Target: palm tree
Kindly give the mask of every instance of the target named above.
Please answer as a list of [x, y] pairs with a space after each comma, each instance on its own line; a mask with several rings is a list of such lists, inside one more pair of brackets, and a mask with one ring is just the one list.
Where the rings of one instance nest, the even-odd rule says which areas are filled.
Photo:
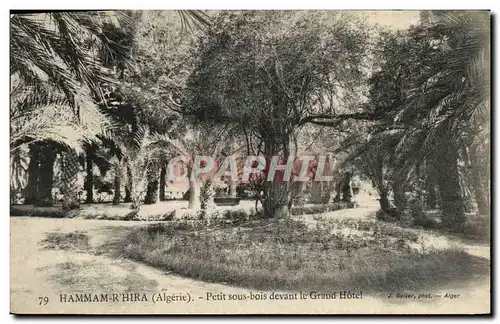
[[[152, 179], [159, 169], [162, 162], [164, 162], [165, 156], [173, 155], [173, 145], [174, 141], [165, 134], [151, 133], [148, 127], [140, 125], [138, 128], [131, 141], [123, 141], [124, 145], [121, 148], [123, 155], [123, 159], [118, 160], [116, 169], [121, 171], [115, 171], [115, 185], [119, 186], [121, 174], [130, 171], [130, 191], [133, 209], [138, 210], [143, 202], [149, 203], [146, 198], [147, 194], [152, 195], [151, 190], [151, 182], [155, 180]], [[115, 192], [119, 191], [119, 187], [115, 187]]]
[[[357, 136], [355, 141], [349, 136], [335, 152], [346, 151], [350, 152], [348, 156], [341, 164], [339, 168], [344, 168], [349, 165], [355, 165], [362, 174], [370, 179], [374, 188], [376, 189], [380, 196], [379, 200], [381, 209], [387, 213], [391, 213], [391, 206], [389, 200], [389, 196], [392, 189], [392, 181], [395, 169], [396, 152], [394, 151], [394, 147], [400, 139], [400, 131], [391, 131], [379, 132], [375, 131], [366, 138], [363, 139]], [[341, 186], [336, 190], [340, 193]]]
[[[183, 165], [187, 170], [187, 176], [189, 180], [189, 209], [197, 209], [200, 205], [200, 192], [201, 194], [200, 180], [206, 182], [200, 178], [193, 179], [192, 174], [196, 156], [200, 155], [212, 157], [215, 161], [217, 157], [234, 139], [230, 134], [234, 134], [235, 128], [221, 127], [194, 127], [185, 131], [184, 136], [174, 138], [166, 137], [165, 140], [171, 148], [172, 152], [183, 157], [184, 161]], [[207, 183], [207, 190], [211, 190], [212, 182]]]
[[[372, 78], [371, 99], [368, 106], [382, 117], [377, 126], [373, 137], [365, 143], [360, 143], [352, 158], [358, 157], [363, 170], [376, 181], [375, 185], [381, 195], [381, 205], [383, 209], [388, 206], [385, 192], [390, 189], [394, 195], [394, 201], [400, 212], [404, 207], [404, 191], [427, 191], [429, 208], [435, 207], [437, 201], [435, 191], [437, 184], [444, 225], [451, 229], [460, 229], [465, 221], [465, 207], [464, 202], [467, 198], [467, 172], [463, 165], [471, 165], [472, 181], [479, 212], [487, 215], [489, 208], [489, 164], [489, 62], [490, 58], [489, 27], [489, 17], [487, 12], [439, 12], [426, 15], [427, 19], [407, 32], [400, 32], [383, 39], [381, 72], [375, 72]], [[389, 166], [390, 173], [384, 173], [384, 165]]]
[[[125, 202], [131, 202], [132, 198], [133, 173], [125, 155], [121, 158], [123, 145], [129, 149], [133, 147], [134, 138], [141, 135], [138, 131], [141, 124], [145, 125], [155, 133], [165, 133], [178, 117], [169, 110], [158, 94], [153, 92], [149, 85], [139, 90], [134, 80], [140, 81], [141, 87], [144, 80], [151, 78], [151, 75], [135, 78], [136, 65], [134, 69], [126, 69], [127, 65], [137, 64], [137, 61], [141, 61], [142, 53], [138, 48], [142, 41], [140, 28], [145, 21], [149, 21], [150, 15], [143, 16], [147, 12], [127, 12], [123, 13], [134, 23], [125, 25], [123, 29], [106, 23], [104, 32], [108, 39], [116, 46], [130, 48], [130, 53], [134, 52], [134, 56], [128, 61], [128, 56], [117, 60], [115, 56], [110, 58], [106, 51], [101, 55], [104, 66], [116, 71], [120, 82], [118, 87], [112, 86], [106, 95], [107, 103], [100, 107], [121, 127], [120, 135], [115, 133], [114, 140], [120, 139], [123, 143], [112, 143], [105, 140], [106, 145], [117, 155], [114, 161], [115, 181], [115, 196], [113, 200], [115, 204], [120, 203], [120, 189], [122, 182], [120, 177], [124, 176], [128, 179], [125, 184]], [[165, 177], [160, 177], [159, 183], [156, 169], [149, 168], [147, 173], [148, 187], [144, 202], [147, 204], [156, 203], [158, 184], [160, 184], [160, 199], [164, 200]], [[191, 29], [209, 26], [208, 17], [203, 12], [195, 11], [177, 11], [183, 28]], [[167, 64], [160, 68], [168, 71], [171, 65]], [[166, 171], [165, 162], [163, 160], [161, 170]], [[123, 134], [123, 129], [128, 130], [131, 134]], [[171, 16], [162, 16], [162, 18], [170, 18]]]
[[[105, 133], [112, 127], [112, 123], [99, 110], [92, 102], [86, 101], [86, 95], [76, 95], [75, 100], [75, 105], [80, 111], [81, 119], [67, 108], [69, 104], [66, 97], [53, 89], [48, 95], [36, 87], [28, 87], [17, 84], [18, 89], [12, 92], [10, 109], [11, 113], [11, 154], [22, 152], [24, 147], [29, 147], [29, 157], [27, 199], [26, 203], [33, 203], [47, 205], [52, 205], [52, 181], [53, 168], [57, 152], [71, 150], [79, 154], [83, 153], [83, 143], [98, 143], [97, 133]], [[83, 87], [80, 91], [84, 91]]]
[[421, 139], [423, 156], [433, 156], [438, 159], [435, 164], [441, 175], [438, 179], [441, 196], [444, 218], [459, 227], [465, 218], [461, 194], [461, 173], [457, 164], [460, 150], [465, 150], [471, 153], [469, 157], [472, 165], [473, 185], [479, 212], [483, 214], [489, 214], [489, 140], [490, 104], [489, 92], [490, 86], [490, 24], [488, 12], [446, 12], [435, 14], [428, 27], [431, 35], [435, 35], [430, 44], [436, 47], [440, 54], [430, 67], [428, 74], [415, 84], [415, 90], [396, 117], [396, 121], [409, 125], [417, 119], [422, 122], [420, 129], [426, 133]]
[[[22, 103], [11, 105], [11, 114], [14, 109], [20, 122], [29, 121], [33, 131], [26, 127], [22, 128], [19, 123], [13, 127], [15, 132], [11, 138], [11, 148], [15, 149], [30, 142], [34, 144], [55, 138], [57, 143], [64, 142], [66, 149], [78, 149], [82, 142], [82, 137], [69, 139], [67, 134], [74, 122], [69, 125], [67, 120], [61, 125], [54, 125], [38, 109], [56, 104], [59, 111], [70, 108], [77, 118], [84, 123], [90, 122], [84, 118], [95, 118], [92, 114], [86, 114], [87, 105], [79, 105], [81, 101], [106, 103], [101, 85], [114, 83], [113, 72], [102, 68], [117, 61], [123, 72], [123, 63], [127, 58], [128, 48], [106, 37], [105, 32], [109, 26], [116, 28], [127, 24], [128, 15], [118, 12], [57, 12], [44, 14], [11, 14], [11, 78], [20, 80]], [[197, 24], [208, 24], [206, 17], [198, 11], [180, 12], [182, 23], [189, 24], [189, 17]], [[33, 175], [37, 164], [36, 160], [32, 158], [31, 169]], [[36, 98], [35, 102], [26, 99], [27, 93]], [[52, 169], [53, 161], [47, 161], [46, 169]], [[40, 156], [34, 152], [36, 145], [30, 145], [33, 149], [32, 157]], [[21, 106], [30, 108], [29, 112], [19, 109]], [[66, 135], [58, 133], [61, 129], [68, 131]], [[11, 91], [12, 98], [17, 93]], [[88, 91], [81, 92], [82, 87]], [[29, 183], [29, 187], [37, 187]], [[92, 161], [90, 154], [88, 162]]]
[[[70, 157], [82, 151], [82, 143], [96, 141], [96, 135], [106, 129], [110, 122], [99, 112], [95, 104], [95, 100], [102, 97], [101, 82], [111, 80], [94, 55], [96, 48], [109, 48], [106, 39], [101, 32], [101, 26], [106, 21], [117, 22], [116, 17], [110, 13], [90, 12], [77, 13], [17, 14], [11, 15], [11, 82], [16, 85], [11, 88], [11, 150], [16, 150], [22, 145], [31, 144], [33, 151], [39, 143], [49, 142], [61, 144], [64, 152]], [[31, 172], [35, 173], [37, 163], [36, 158], [55, 154], [47, 151], [42, 154], [32, 154]], [[73, 158], [63, 159], [63, 166], [70, 170], [76, 169], [69, 164], [77, 161]], [[53, 169], [54, 159], [44, 162], [46, 171], [42, 175]], [[50, 183], [42, 183], [41, 187], [50, 194], [51, 188]], [[33, 188], [38, 188], [38, 184], [29, 184]], [[72, 179], [68, 172], [67, 180]], [[67, 189], [74, 186], [64, 185]], [[30, 177], [32, 181], [37, 177]]]

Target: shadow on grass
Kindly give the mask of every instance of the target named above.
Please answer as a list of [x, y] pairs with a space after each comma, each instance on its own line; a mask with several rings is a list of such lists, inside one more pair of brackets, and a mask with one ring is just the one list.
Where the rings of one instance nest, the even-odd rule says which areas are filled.
[[95, 292], [95, 293], [115, 291], [126, 292], [152, 291], [156, 290], [158, 285], [156, 281], [148, 279], [135, 271], [125, 270], [118, 265], [110, 266], [93, 260], [87, 261], [69, 261], [60, 263], [46, 270], [51, 281], [58, 286], [58, 290], [65, 292], [76, 293], [84, 293]]
[[45, 234], [46, 238], [39, 243], [47, 249], [64, 250], [88, 251], [90, 246], [89, 245], [89, 237], [84, 233], [79, 232], [67, 233], [54, 232], [50, 232]]
[[111, 251], [111, 247], [116, 250], [116, 245], [123, 238], [118, 234], [121, 228], [113, 227], [106, 229], [102, 228], [103, 234], [112, 234], [111, 238], [102, 248], [96, 249], [89, 244], [90, 238], [86, 233], [77, 232], [69, 233], [52, 232], [46, 233], [46, 238], [39, 243], [46, 249], [59, 250], [81, 253], [88, 253], [88, 255], [73, 261], [70, 257], [67, 261], [38, 269], [46, 273], [51, 282], [56, 285], [61, 292], [81, 293], [115, 291], [126, 292], [153, 291], [157, 289], [157, 281], [148, 279], [138, 272], [129, 262], [123, 262], [119, 260], [111, 261], [104, 259], [97, 259], [92, 255], [97, 255], [101, 253], [104, 248], [107, 251]]
[[[491, 220], [490, 216], [480, 215], [476, 215], [472, 213], [468, 213], [465, 222], [459, 230], [455, 230], [453, 231], [443, 226], [441, 220], [440, 212], [436, 210], [423, 212], [424, 218], [412, 226], [406, 227], [417, 230], [424, 230], [434, 234], [442, 236], [450, 240], [470, 245], [479, 244], [489, 245], [491, 242]], [[402, 226], [401, 222], [397, 219], [380, 210], [378, 210], [373, 217], [385, 223]]]

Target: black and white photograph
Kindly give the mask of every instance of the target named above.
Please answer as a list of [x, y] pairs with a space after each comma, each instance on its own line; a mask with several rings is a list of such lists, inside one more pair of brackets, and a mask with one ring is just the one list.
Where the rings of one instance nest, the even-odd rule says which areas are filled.
[[491, 158], [491, 11], [479, 10], [168, 10], [11, 10], [9, 14], [10, 116], [10, 313], [15, 314], [283, 314], [362, 315], [412, 314], [491, 315], [491, 241], [492, 237]]

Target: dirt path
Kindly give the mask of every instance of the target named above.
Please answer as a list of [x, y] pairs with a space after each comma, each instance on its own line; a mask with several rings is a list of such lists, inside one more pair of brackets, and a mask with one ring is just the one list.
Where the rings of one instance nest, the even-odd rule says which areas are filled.
[[[83, 232], [90, 237], [89, 244], [92, 251], [107, 242], [111, 242], [120, 235], [121, 230], [138, 222], [102, 221], [75, 219], [59, 219], [11, 217], [11, 311], [17, 313], [131, 313], [135, 314], [158, 313], [162, 314], [177, 313], [319, 313], [480, 313], [489, 312], [489, 280], [484, 278], [446, 290], [426, 291], [420, 292], [443, 295], [429, 300], [415, 299], [388, 299], [386, 295], [376, 297], [363, 295], [361, 299], [310, 300], [309, 292], [307, 300], [270, 300], [271, 292], [264, 292], [269, 298], [265, 301], [250, 300], [240, 301], [228, 300], [230, 295], [236, 294], [249, 297], [250, 293], [257, 294], [259, 291], [200, 281], [165, 273], [155, 268], [127, 260], [114, 258], [94, 253], [47, 249], [40, 244], [50, 232], [72, 233], [77, 231]], [[68, 300], [69, 296], [76, 293], [98, 294], [103, 293], [126, 293], [145, 293], [148, 301], [136, 302], [61, 302], [61, 295]], [[190, 302], [181, 301], [168, 303], [162, 302], [154, 303], [150, 300], [157, 293], [180, 295], [191, 298]], [[368, 217], [371, 207], [366, 205], [349, 214], [356, 217]], [[470, 245], [464, 247], [479, 254], [489, 256], [489, 247], [475, 246]], [[227, 296], [225, 301], [207, 301], [207, 293], [214, 294], [223, 293]], [[350, 216], [346, 211], [330, 212], [328, 217], [345, 217]], [[48, 305], [39, 305], [40, 298], [49, 297]], [[445, 294], [454, 294], [459, 296], [453, 299], [444, 298]]]

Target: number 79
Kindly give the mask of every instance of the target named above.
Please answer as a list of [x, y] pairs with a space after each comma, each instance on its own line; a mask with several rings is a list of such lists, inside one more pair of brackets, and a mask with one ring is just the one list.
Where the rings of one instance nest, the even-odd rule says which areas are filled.
[[38, 297], [39, 301], [39, 305], [47, 305], [49, 301], [49, 298], [47, 297]]

